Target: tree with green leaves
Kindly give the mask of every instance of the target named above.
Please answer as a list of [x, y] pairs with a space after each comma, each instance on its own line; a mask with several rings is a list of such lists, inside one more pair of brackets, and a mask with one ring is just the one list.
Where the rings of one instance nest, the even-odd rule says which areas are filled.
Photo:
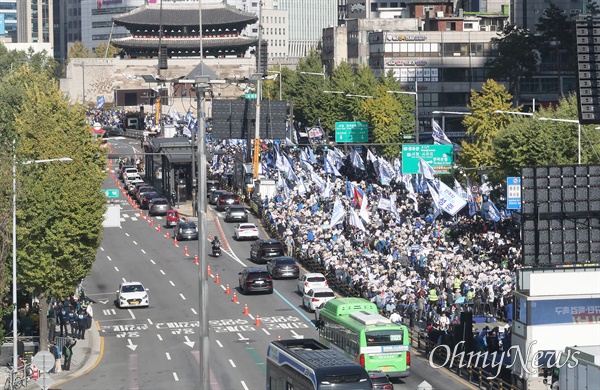
[[94, 58], [94, 55], [91, 50], [84, 45], [81, 41], [75, 41], [71, 47], [68, 52], [66, 64], [73, 58]]
[[489, 77], [500, 80], [508, 80], [509, 86], [508, 91], [514, 96], [519, 96], [519, 80], [523, 77], [530, 77], [536, 73], [538, 69], [539, 59], [539, 53], [536, 43], [536, 38], [527, 30], [511, 24], [507, 25], [498, 33], [499, 37], [491, 39], [492, 44], [496, 45], [497, 55], [488, 61], [486, 66], [490, 67]]
[[467, 107], [472, 114], [464, 117], [463, 123], [465, 126], [467, 135], [472, 136], [472, 141], [463, 141], [461, 146], [462, 148], [458, 156], [458, 160], [461, 167], [474, 168], [484, 166], [494, 166], [496, 162], [492, 146], [492, 144], [499, 131], [507, 126], [510, 120], [506, 115], [493, 113], [497, 110], [506, 111], [515, 111], [511, 109], [512, 103], [512, 97], [506, 90], [505, 86], [490, 79], [484, 83], [480, 92], [472, 90], [471, 95], [470, 103]]
[[387, 144], [377, 148], [383, 156], [390, 157], [398, 157], [401, 151], [401, 145], [404, 134], [414, 134], [414, 115], [410, 112], [410, 108], [415, 106], [405, 95], [393, 95], [387, 92], [388, 88], [385, 84], [381, 84], [376, 87], [375, 96], [371, 99], [363, 99], [361, 106], [362, 115], [372, 128], [375, 143]]
[[[106, 58], [113, 58], [117, 55], [118, 55], [121, 50], [122, 49], [117, 48], [109, 43], [110, 42], [102, 42], [94, 49], [94, 53], [97, 58], [105, 58], [105, 54], [106, 54]], [[107, 45], [108, 47], [108, 53], [107, 50]]]
[[290, 91], [290, 97], [293, 101], [294, 107], [294, 117], [304, 126], [315, 125], [320, 121], [322, 110], [324, 83], [324, 78], [317, 75], [301, 73], [304, 72], [323, 73], [323, 66], [319, 55], [314, 49], [306, 57], [299, 61], [296, 71], [294, 89]]
[[551, 2], [550, 5], [544, 11], [543, 16], [539, 18], [539, 23], [535, 25], [539, 34], [537, 37], [538, 45], [543, 59], [547, 59], [547, 61], [556, 65], [558, 79], [560, 79], [564, 68], [575, 72], [577, 60], [575, 25], [574, 20], [570, 20], [567, 14], [560, 8]]
[[[578, 112], [577, 96], [573, 94], [568, 97], [560, 100], [556, 107], [542, 108], [535, 115], [535, 119], [519, 117], [510, 118], [511, 120], [505, 128], [499, 132], [493, 143], [494, 156], [497, 164], [504, 176], [519, 175], [521, 167], [537, 165], [553, 165], [574, 164], [578, 162], [578, 124], [554, 121], [541, 121], [536, 119], [545, 117], [558, 119], [577, 120]], [[600, 163], [599, 153], [600, 149], [600, 136], [593, 126], [582, 126], [582, 163]]]
[[[0, 90], [0, 126], [4, 126], [8, 131], [0, 133], [0, 146], [5, 150], [11, 139], [16, 139], [16, 155], [18, 161], [27, 161], [68, 157], [73, 161], [22, 165], [17, 163], [17, 251], [19, 284], [40, 300], [40, 313], [46, 313], [49, 299], [63, 297], [74, 292], [75, 288], [82, 279], [90, 273], [101, 240], [103, 215], [106, 201], [100, 190], [105, 176], [104, 172], [106, 155], [99, 142], [92, 138], [82, 107], [69, 105], [56, 83], [44, 74], [34, 72], [31, 68], [23, 67], [4, 78]], [[47, 342], [47, 322], [45, 314], [39, 317], [40, 325], [40, 348], [45, 349]]]

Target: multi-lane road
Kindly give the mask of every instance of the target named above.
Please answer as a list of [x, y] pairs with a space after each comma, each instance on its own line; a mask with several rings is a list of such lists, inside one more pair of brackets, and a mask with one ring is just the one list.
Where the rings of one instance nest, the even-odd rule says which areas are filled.
[[[83, 389], [198, 389], [200, 367], [199, 356], [199, 266], [193, 263], [197, 251], [197, 242], [179, 242], [179, 246], [174, 245], [173, 239], [165, 236], [164, 219], [156, 218], [154, 227], [126, 202], [121, 205], [121, 228], [107, 228], [91, 274], [84, 282], [87, 295], [95, 301], [95, 318], [101, 327], [100, 334], [103, 338], [103, 352], [100, 362], [93, 370], [81, 377], [61, 385], [62, 390]], [[219, 258], [208, 257], [211, 273], [209, 287], [210, 382], [213, 390], [238, 389], [265, 389], [266, 353], [269, 342], [278, 338], [319, 338], [313, 323], [314, 315], [301, 308], [301, 298], [296, 292], [296, 280], [276, 280], [274, 295], [243, 296], [238, 289], [238, 274], [243, 267], [254, 265], [249, 259], [250, 242], [238, 242], [233, 239], [234, 224], [223, 223], [223, 215], [209, 207], [207, 232], [200, 232], [200, 239], [208, 240], [218, 233], [225, 244], [223, 256]], [[427, 360], [413, 353], [411, 376], [395, 384], [395, 389], [415, 389], [425, 379], [436, 389], [464, 389], [469, 387], [466, 383], [428, 365]], [[148, 290], [151, 305], [147, 308], [120, 309], [115, 306], [116, 291], [121, 281], [141, 281]], [[116, 153], [129, 153], [139, 142], [120, 140], [110, 142]], [[105, 183], [105, 188], [116, 188], [116, 183], [109, 176]], [[238, 303], [231, 302], [235, 291]], [[186, 244], [189, 255], [183, 254]], [[229, 284], [231, 294], [225, 294]], [[250, 314], [244, 314], [245, 304]], [[251, 215], [250, 221], [259, 224]]]

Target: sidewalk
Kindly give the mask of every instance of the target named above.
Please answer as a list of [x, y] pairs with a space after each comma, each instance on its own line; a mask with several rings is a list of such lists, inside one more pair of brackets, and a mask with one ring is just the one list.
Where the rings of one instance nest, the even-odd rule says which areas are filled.
[[[62, 384], [72, 379], [82, 376], [98, 364], [103, 355], [104, 341], [100, 336], [99, 331], [99, 325], [96, 321], [93, 327], [86, 331], [85, 340], [78, 340], [73, 349], [73, 354], [71, 362], [71, 369], [68, 371], [63, 371], [59, 373], [47, 374], [54, 382], [49, 388], [49, 390], [59, 390]], [[27, 387], [27, 389], [37, 389], [41, 388], [32, 380]], [[64, 358], [61, 358], [61, 363], [64, 362]]]

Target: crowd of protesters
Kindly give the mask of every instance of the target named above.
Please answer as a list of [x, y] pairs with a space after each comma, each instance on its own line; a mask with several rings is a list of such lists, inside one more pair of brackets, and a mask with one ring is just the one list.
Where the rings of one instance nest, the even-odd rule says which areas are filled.
[[[273, 198], [261, 200], [265, 216], [279, 237], [298, 257], [311, 260], [321, 265], [342, 284], [351, 288], [365, 298], [375, 302], [383, 314], [397, 318], [410, 325], [421, 322], [447, 333], [458, 320], [458, 314], [467, 309], [476, 317], [493, 317], [511, 322], [512, 291], [515, 283], [515, 270], [519, 266], [520, 248], [518, 229], [509, 217], [495, 222], [480, 213], [471, 216], [467, 206], [454, 217], [444, 213], [436, 215], [430, 194], [425, 191], [409, 192], [398, 175], [386, 185], [380, 184], [376, 169], [371, 162], [364, 163], [364, 169], [358, 169], [347, 155], [339, 169], [339, 175], [326, 172], [323, 162], [328, 151], [321, 147], [313, 151], [317, 164], [306, 160], [305, 148], [286, 146], [278, 149], [279, 155], [287, 155], [293, 167], [295, 180], [285, 179], [283, 174], [263, 163], [263, 174], [287, 183]], [[217, 177], [229, 177], [233, 169], [233, 156], [244, 145], [228, 142], [216, 142], [208, 146], [212, 150], [221, 149], [226, 152], [212, 161], [211, 173]], [[360, 229], [346, 217], [330, 226], [336, 198], [340, 200], [347, 215], [362, 208]], [[273, 145], [263, 147], [262, 162], [276, 159]], [[378, 207], [381, 198], [392, 199], [396, 207], [386, 209]], [[356, 194], [348, 192], [348, 181], [364, 193], [357, 203]], [[330, 183], [328, 192], [314, 175]]]

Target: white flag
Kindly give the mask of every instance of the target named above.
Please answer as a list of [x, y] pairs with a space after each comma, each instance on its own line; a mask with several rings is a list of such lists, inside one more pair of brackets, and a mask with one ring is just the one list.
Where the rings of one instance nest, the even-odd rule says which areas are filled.
[[349, 221], [350, 225], [354, 226], [358, 228], [363, 231], [367, 231], [366, 230], [362, 222], [356, 213], [354, 209], [350, 208], [350, 216]]
[[323, 191], [322, 190], [322, 195], [324, 199], [328, 199], [331, 198], [332, 194], [332, 188], [331, 184], [328, 179], [327, 182]]
[[423, 158], [419, 158], [419, 162], [418, 165], [419, 169], [419, 173], [423, 174], [424, 178], [428, 180], [433, 180], [434, 178], [435, 171], [434, 170], [429, 163], [426, 162]]
[[446, 135], [444, 131], [434, 119], [431, 120], [432, 126], [432, 136], [434, 140], [435, 143], [440, 144], [445, 144], [452, 145], [452, 143]]
[[362, 201], [359, 213], [360, 216], [365, 222], [369, 223], [370, 221], [370, 217], [368, 209], [367, 211], [368, 202], [368, 198], [365, 193], [362, 199]]
[[454, 180], [454, 191], [466, 201], [468, 196], [466, 191], [459, 182], [455, 179]]
[[337, 198], [334, 204], [332, 215], [330, 222], [330, 226], [332, 227], [334, 226], [345, 217], [345, 210], [339, 198]]
[[303, 196], [306, 194], [306, 188], [304, 183], [302, 177], [300, 177], [298, 183], [298, 193]]

